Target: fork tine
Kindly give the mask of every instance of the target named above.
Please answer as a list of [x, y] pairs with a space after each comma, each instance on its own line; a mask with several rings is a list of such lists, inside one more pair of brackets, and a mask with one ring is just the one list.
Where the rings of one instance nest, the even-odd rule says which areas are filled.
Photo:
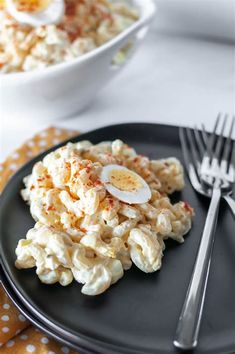
[[185, 129], [187, 128], [180, 127], [179, 130], [179, 135], [182, 149], [183, 155], [185, 161], [187, 166], [189, 166], [191, 160], [189, 154], [188, 150], [188, 146], [186, 136]]
[[202, 159], [204, 155], [206, 143], [205, 145], [205, 142], [202, 134], [203, 133], [198, 130], [197, 126], [194, 127], [194, 131], [195, 139], [197, 144], [198, 150], [200, 154], [200, 159]]
[[205, 152], [204, 157], [206, 156], [210, 158], [212, 158], [213, 154], [212, 147], [210, 146], [214, 144], [211, 144], [211, 136], [210, 134], [206, 132], [205, 127], [204, 123], [203, 125], [202, 123], [202, 134], [205, 147]]
[[231, 142], [232, 142], [231, 145], [231, 152], [229, 164], [229, 168], [234, 170], [235, 172], [235, 140], [232, 139]]
[[190, 146], [190, 150], [192, 151], [191, 146], [189, 143], [189, 138], [188, 131], [190, 131], [190, 129], [188, 128], [180, 128], [180, 138], [183, 154], [185, 160], [187, 165], [188, 166], [192, 165], [192, 166], [195, 170], [196, 173], [197, 171], [197, 167], [194, 160], [189, 152], [189, 150], [188, 146]]
[[198, 152], [198, 148], [195, 136], [195, 130], [193, 129], [186, 128], [186, 133], [188, 141], [192, 155], [192, 161], [194, 165], [195, 166], [197, 171], [200, 169], [201, 158], [199, 153]]
[[[231, 134], [230, 140], [231, 144], [231, 148], [230, 153], [231, 151], [229, 158], [230, 156], [228, 163], [228, 168], [227, 166], [228, 172], [230, 177], [234, 184], [235, 180], [235, 140], [233, 139]], [[233, 118], [233, 128], [235, 124], [235, 115]]]
[[210, 152], [212, 152], [214, 147], [214, 145], [216, 141], [216, 134], [217, 128], [219, 124], [221, 118], [221, 114], [220, 112], [217, 116], [213, 131], [211, 135], [210, 134], [209, 145], [208, 145], [210, 148]]
[[223, 135], [225, 128], [228, 117], [227, 113], [224, 117], [221, 129], [215, 145], [215, 148], [214, 157], [217, 158], [218, 161], [220, 161], [220, 158], [222, 153], [224, 142], [224, 137]]
[[230, 164], [232, 164], [235, 170], [235, 140], [233, 139], [231, 139], [232, 143], [231, 152], [232, 150], [231, 155]]
[[[225, 166], [225, 173], [227, 170], [227, 168], [229, 164], [229, 158], [230, 156], [232, 160], [233, 148], [232, 135], [235, 123], [235, 116], [233, 116], [228, 136], [226, 139], [224, 146], [224, 151], [222, 156], [222, 160]], [[231, 152], [232, 150], [232, 154]]]
[[210, 138], [209, 134], [206, 132], [206, 128], [204, 124], [202, 124], [202, 128], [201, 133], [203, 144], [206, 150], [208, 142]]
[[200, 183], [196, 167], [195, 166], [193, 163], [190, 152], [189, 153], [188, 144], [186, 130], [186, 128], [180, 127], [179, 130], [179, 134], [182, 150], [183, 155], [188, 174], [191, 182], [194, 187], [199, 188], [200, 188]]

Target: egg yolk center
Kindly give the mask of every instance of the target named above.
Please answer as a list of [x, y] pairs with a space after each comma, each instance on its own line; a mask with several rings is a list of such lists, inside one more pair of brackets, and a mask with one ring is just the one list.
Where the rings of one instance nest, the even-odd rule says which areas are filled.
[[[16, 7], [17, 11], [24, 12], [38, 12], [42, 11], [48, 7], [51, 1], [52, 0], [14, 0], [14, 3]], [[0, 1], [4, 1], [2, 0], [0, 0]]]
[[143, 187], [143, 186], [140, 180], [135, 174], [130, 171], [126, 170], [116, 170], [114, 169], [109, 172], [109, 181], [112, 185], [120, 190], [125, 191], [132, 191], [137, 190]]

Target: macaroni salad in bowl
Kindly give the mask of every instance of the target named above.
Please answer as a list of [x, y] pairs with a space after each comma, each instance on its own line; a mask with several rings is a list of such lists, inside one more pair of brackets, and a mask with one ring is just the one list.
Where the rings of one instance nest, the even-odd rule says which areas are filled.
[[82, 284], [82, 293], [88, 295], [97, 295], [105, 291], [120, 279], [133, 263], [142, 271], [146, 273], [154, 272], [161, 268], [163, 252], [165, 248], [165, 240], [170, 238], [182, 243], [184, 240], [183, 236], [190, 230], [193, 213], [193, 209], [186, 202], [171, 203], [168, 195], [184, 188], [183, 170], [179, 161], [174, 158], [151, 160], [147, 157], [137, 154], [135, 150], [120, 140], [104, 142], [94, 145], [88, 141], [68, 144], [46, 155], [43, 160], [35, 164], [31, 174], [24, 179], [25, 188], [22, 192], [23, 199], [30, 205], [30, 211], [36, 223], [34, 227], [28, 231], [27, 236], [19, 241], [16, 250], [16, 267], [20, 269], [36, 267], [36, 272], [42, 283], [51, 284], [58, 282], [65, 287], [74, 280]]
[[[139, 17], [138, 11], [123, 0], [114, 1], [106, 0], [64, 0], [64, 6], [65, 10], [64, 15], [58, 23], [53, 23], [34, 27], [18, 21], [9, 13], [6, 0], [0, 0], [0, 73], [24, 72], [41, 69], [56, 64], [64, 62], [68, 62], [100, 46], [113, 38], [137, 21]], [[119, 53], [119, 60], [125, 53], [125, 49], [124, 52]], [[25, 4], [24, 1], [18, 0], [18, 2]]]

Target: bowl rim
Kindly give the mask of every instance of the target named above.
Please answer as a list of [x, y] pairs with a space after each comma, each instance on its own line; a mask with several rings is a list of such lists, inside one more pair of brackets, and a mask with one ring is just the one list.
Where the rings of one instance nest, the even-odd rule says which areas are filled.
[[156, 12], [156, 5], [154, 0], [132, 0], [134, 6], [136, 6], [140, 11], [140, 18], [133, 24], [112, 39], [100, 46], [70, 61], [58, 63], [42, 69], [33, 71], [23, 72], [17, 72], [2, 74], [0, 72], [0, 77], [1, 83], [7, 82], [11, 82], [16, 80], [35, 79], [39, 77], [56, 74], [59, 71], [78, 66], [86, 61], [98, 56], [119, 44], [121, 42], [127, 37], [135, 33], [139, 30], [145, 26], [149, 25], [154, 16]]

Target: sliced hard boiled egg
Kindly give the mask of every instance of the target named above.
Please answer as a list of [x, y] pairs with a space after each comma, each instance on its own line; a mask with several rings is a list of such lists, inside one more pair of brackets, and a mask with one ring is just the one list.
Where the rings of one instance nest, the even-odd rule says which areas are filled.
[[59, 22], [63, 18], [65, 8], [64, 4], [64, 0], [5, 0], [6, 4], [7, 10], [12, 17], [17, 21], [23, 24], [31, 25], [31, 26], [35, 27], [43, 25], [51, 24], [55, 24]]
[[100, 178], [104, 185], [107, 191], [112, 195], [121, 201], [125, 202], [129, 204], [139, 204], [146, 203], [151, 197], [151, 191], [148, 185], [144, 180], [144, 179], [134, 172], [125, 167], [118, 165], [108, 165], [103, 167]]

